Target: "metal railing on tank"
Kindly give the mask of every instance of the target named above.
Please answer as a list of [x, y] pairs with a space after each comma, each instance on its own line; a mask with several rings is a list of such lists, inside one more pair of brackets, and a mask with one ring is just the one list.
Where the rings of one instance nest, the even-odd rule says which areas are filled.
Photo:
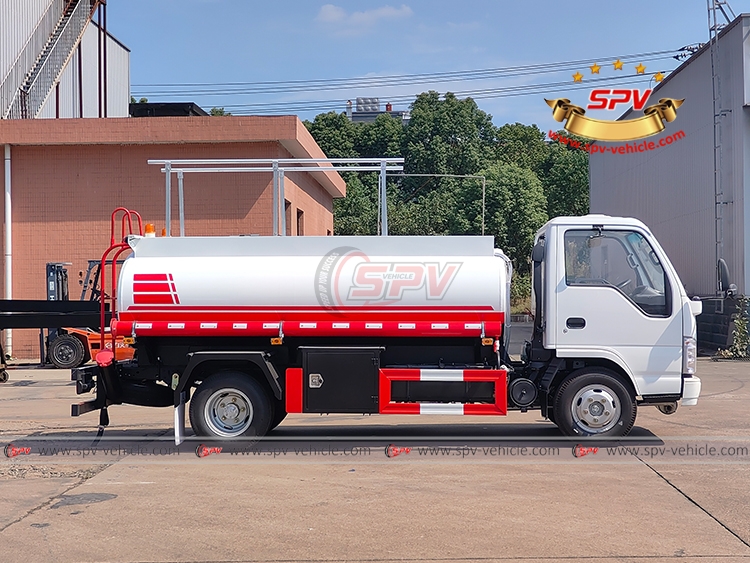
[[[117, 263], [121, 255], [131, 249], [126, 239], [128, 235], [138, 235], [143, 236], [144, 232], [142, 219], [139, 213], [120, 206], [111, 213], [111, 231], [110, 246], [102, 256], [100, 265], [101, 279], [100, 319], [101, 321], [100, 350], [105, 350], [106, 330], [106, 306], [109, 301], [112, 318], [116, 319], [117, 307]], [[106, 268], [108, 264], [112, 265], [111, 278], [112, 295], [108, 295], [106, 291]], [[116, 225], [118, 213], [121, 213], [121, 236], [118, 242], [115, 238]], [[116, 349], [115, 336], [114, 332], [109, 330], [113, 354]], [[137, 222], [138, 231], [134, 233], [134, 218]]]

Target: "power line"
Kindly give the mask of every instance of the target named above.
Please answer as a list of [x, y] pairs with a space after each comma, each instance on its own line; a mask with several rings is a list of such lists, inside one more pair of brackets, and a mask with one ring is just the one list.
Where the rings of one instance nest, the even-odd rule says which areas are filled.
[[[599, 62], [613, 59], [617, 57], [601, 57], [560, 62], [462, 71], [347, 78], [317, 79], [284, 81], [250, 82], [149, 84], [133, 84], [133, 90], [135, 94], [159, 95], [182, 94], [189, 95], [210, 94], [233, 95], [270, 94], [366, 87], [375, 88], [442, 82], [474, 80], [485, 80], [544, 74], [573, 70]], [[625, 62], [634, 61], [645, 62], [672, 58], [680, 50], [666, 50], [620, 56], [619, 60]]]
[[[594, 85], [612, 84], [627, 85], [641, 83], [651, 75], [624, 75], [591, 79], [584, 83], [577, 83], [573, 85], [570, 81], [520, 85], [495, 88], [468, 90], [452, 92], [458, 97], [470, 97], [474, 99], [490, 99], [533, 95], [548, 94], [557, 96], [564, 92], [590, 89]], [[276, 102], [264, 102], [241, 104], [223, 104], [224, 109], [234, 111], [274, 113], [312, 111], [341, 110], [345, 107], [346, 99], [331, 99], [327, 100], [307, 100]], [[389, 101], [394, 104], [405, 103], [410, 103], [416, 98], [415, 94], [388, 97]]]

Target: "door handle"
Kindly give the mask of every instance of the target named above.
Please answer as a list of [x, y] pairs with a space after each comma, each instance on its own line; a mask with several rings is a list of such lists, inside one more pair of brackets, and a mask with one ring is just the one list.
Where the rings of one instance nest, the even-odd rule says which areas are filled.
[[576, 317], [571, 317], [566, 320], [566, 324], [567, 328], [572, 329], [581, 329], [586, 326], [586, 322], [584, 318]]

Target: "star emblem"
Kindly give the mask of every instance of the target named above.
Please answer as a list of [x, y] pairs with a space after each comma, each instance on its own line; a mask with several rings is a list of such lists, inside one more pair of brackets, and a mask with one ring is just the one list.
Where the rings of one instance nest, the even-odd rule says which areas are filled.
[[592, 74], [599, 74], [599, 72], [601, 67], [596, 63], [593, 63], [595, 64], [588, 68], [590, 68]]
[[578, 71], [573, 75], [572, 76], [575, 82], [581, 82], [583, 77], [583, 75], [579, 72]]
[[657, 72], [654, 76], [655, 81], [657, 82], [661, 82], [664, 78], [664, 77], [663, 73], [659, 72]]
[[639, 65], [635, 67], [637, 74], [643, 74], [645, 73], [646, 67], [641, 63], [639, 63]]
[[619, 59], [613, 63], [614, 67], [614, 70], [623, 70], [623, 62]]

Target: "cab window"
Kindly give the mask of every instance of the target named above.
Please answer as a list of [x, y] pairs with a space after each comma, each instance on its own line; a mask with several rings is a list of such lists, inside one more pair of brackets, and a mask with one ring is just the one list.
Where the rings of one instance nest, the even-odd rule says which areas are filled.
[[565, 233], [565, 263], [566, 285], [571, 286], [603, 286], [612, 288], [625, 296], [647, 315], [654, 316], [670, 316], [670, 298], [667, 277], [658, 257], [646, 239], [639, 232], [622, 230], [595, 230], [570, 230]]

